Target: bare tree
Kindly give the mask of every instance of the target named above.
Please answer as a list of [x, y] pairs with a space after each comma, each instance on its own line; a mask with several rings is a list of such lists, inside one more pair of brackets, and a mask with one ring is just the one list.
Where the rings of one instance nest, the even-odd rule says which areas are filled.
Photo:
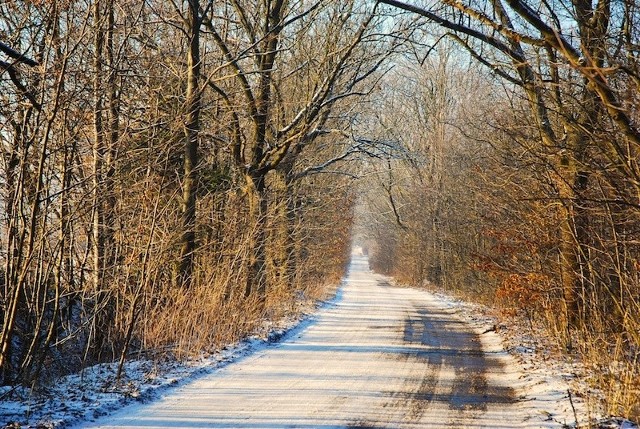
[[[375, 10], [361, 9], [353, 2], [330, 6], [321, 1], [310, 4], [289, 5], [284, 2], [253, 3], [233, 2], [233, 11], [239, 25], [222, 33], [223, 23], [209, 22], [208, 27], [220, 51], [225, 57], [236, 87], [241, 88], [242, 102], [234, 102], [232, 96], [222, 83], [210, 82], [210, 86], [226, 100], [233, 113], [236, 128], [230, 141], [236, 167], [244, 173], [250, 218], [254, 229], [247, 275], [246, 297], [255, 294], [263, 300], [266, 286], [265, 267], [266, 237], [268, 212], [267, 177], [270, 172], [275, 171], [286, 158], [293, 163], [295, 156], [324, 132], [331, 109], [341, 100], [365, 94], [363, 87], [386, 56], [383, 51], [368, 59], [360, 56], [361, 46], [367, 43], [378, 43], [381, 37], [374, 33]], [[320, 23], [331, 23], [331, 29], [326, 32], [319, 45], [334, 48], [305, 59], [301, 51], [312, 38], [317, 39], [317, 27], [310, 25], [314, 20]], [[301, 62], [286, 63], [300, 55]], [[300, 86], [290, 86], [289, 81], [300, 82]]]

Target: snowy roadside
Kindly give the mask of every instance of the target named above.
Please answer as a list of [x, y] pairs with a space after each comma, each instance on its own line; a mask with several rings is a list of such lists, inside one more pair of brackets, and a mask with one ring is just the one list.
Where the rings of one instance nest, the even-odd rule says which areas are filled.
[[456, 311], [460, 317], [472, 326], [480, 336], [485, 350], [490, 353], [507, 353], [514, 358], [520, 368], [519, 375], [512, 381], [520, 392], [523, 405], [531, 413], [531, 419], [528, 423], [540, 428], [581, 428], [592, 427], [602, 429], [638, 429], [637, 425], [625, 419], [595, 415], [591, 415], [587, 405], [584, 400], [585, 393], [590, 387], [578, 376], [586, 372], [578, 362], [572, 362], [567, 358], [550, 352], [551, 344], [545, 344], [545, 338], [534, 334], [524, 321], [514, 318], [503, 319], [496, 316], [495, 311], [482, 305], [466, 302], [444, 294], [431, 292], [442, 305]]
[[341, 298], [339, 290], [336, 296], [329, 300], [314, 304], [309, 302], [301, 304], [297, 317], [288, 317], [275, 322], [265, 322], [259, 332], [240, 342], [190, 360], [182, 361], [168, 358], [158, 361], [143, 359], [126, 361], [123, 378], [116, 386], [117, 362], [94, 365], [79, 373], [66, 376], [56, 380], [53, 384], [35, 392], [27, 388], [0, 387], [0, 428], [23, 429], [43, 429], [71, 427], [107, 414], [135, 402], [148, 402], [169, 393], [173, 389], [218, 370], [229, 364], [268, 347], [272, 343], [279, 342], [300, 331], [314, 321], [314, 314], [318, 309], [331, 305]]
[[[146, 360], [133, 360], [126, 363], [125, 376], [115, 388], [116, 364], [101, 364], [86, 369], [80, 374], [71, 375], [56, 381], [54, 385], [38, 393], [30, 393], [27, 388], [10, 392], [8, 388], [0, 388], [0, 428], [58, 428], [69, 427], [102, 416], [131, 403], [146, 402], [171, 393], [172, 389], [212, 373], [227, 365], [268, 347], [270, 343], [277, 342], [295, 335], [314, 322], [317, 307], [309, 302], [300, 312], [301, 316], [265, 324], [259, 333], [239, 343], [186, 362], [180, 362], [168, 359], [161, 362]], [[548, 352], [548, 348], [524, 326], [518, 326], [514, 320], [500, 321], [487, 307], [462, 301], [437, 293], [432, 293], [434, 301], [454, 312], [477, 332], [485, 351], [506, 362], [502, 380], [518, 391], [522, 406], [530, 417], [525, 427], [546, 429], [571, 428], [588, 426], [589, 419], [586, 405], [581, 397], [585, 386], [576, 375], [584, 372], [576, 363], [568, 362]], [[609, 419], [599, 421], [599, 428], [632, 429], [637, 427], [628, 422]], [[335, 297], [321, 306], [329, 306], [341, 299], [340, 289]]]

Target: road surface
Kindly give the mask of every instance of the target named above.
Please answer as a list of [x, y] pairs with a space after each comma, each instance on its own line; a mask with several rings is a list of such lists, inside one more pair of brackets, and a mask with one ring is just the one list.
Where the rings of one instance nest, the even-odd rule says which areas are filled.
[[527, 416], [506, 376], [509, 358], [500, 353], [483, 351], [481, 336], [431, 295], [420, 290], [392, 287], [383, 277], [369, 272], [366, 258], [354, 256], [345, 284], [334, 304], [323, 309], [309, 326], [281, 343], [270, 346], [248, 357], [172, 391], [156, 402], [125, 408], [113, 415], [83, 426], [94, 428], [470, 428], [525, 428]]

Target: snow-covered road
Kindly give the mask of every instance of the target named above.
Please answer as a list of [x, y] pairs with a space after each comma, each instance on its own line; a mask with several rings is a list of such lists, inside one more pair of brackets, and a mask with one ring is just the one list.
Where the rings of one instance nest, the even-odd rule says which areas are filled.
[[450, 309], [426, 292], [389, 286], [384, 278], [369, 272], [366, 258], [355, 256], [347, 279], [335, 303], [321, 310], [313, 322], [284, 341], [265, 348], [239, 361], [167, 393], [163, 398], [149, 404], [133, 405], [93, 423], [85, 423], [81, 427], [104, 428], [331, 428], [523, 428], [540, 426], [529, 425], [523, 404], [518, 401], [518, 392], [514, 390], [518, 375], [507, 354], [487, 346], [482, 334], [475, 331]]

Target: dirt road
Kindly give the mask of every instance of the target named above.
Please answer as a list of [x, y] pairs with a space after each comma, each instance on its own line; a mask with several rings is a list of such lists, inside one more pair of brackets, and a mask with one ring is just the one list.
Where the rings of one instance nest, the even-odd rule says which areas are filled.
[[128, 408], [85, 427], [118, 428], [452, 428], [527, 428], [525, 413], [509, 383], [509, 358], [503, 354], [483, 351], [481, 336], [429, 294], [418, 290], [392, 287], [381, 277], [369, 272], [365, 257], [354, 257], [348, 278], [335, 304], [322, 310], [313, 323], [290, 338], [171, 392], [157, 402]]

